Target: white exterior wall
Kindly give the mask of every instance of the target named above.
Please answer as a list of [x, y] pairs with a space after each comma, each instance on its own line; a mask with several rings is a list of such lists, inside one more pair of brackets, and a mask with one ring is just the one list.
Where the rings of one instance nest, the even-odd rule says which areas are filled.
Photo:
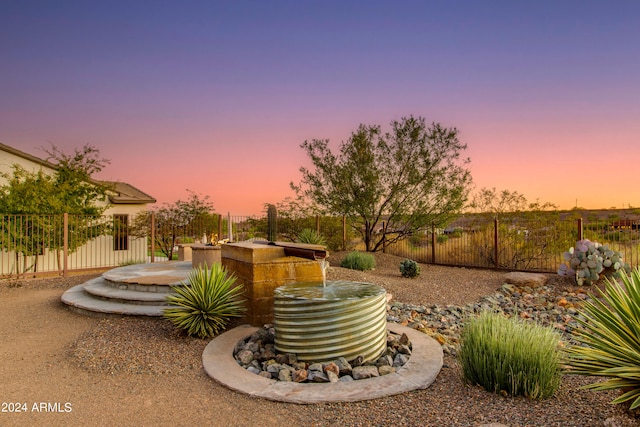
[[[128, 236], [128, 250], [114, 250], [114, 236], [100, 236], [88, 242], [69, 255], [67, 266], [69, 270], [78, 269], [113, 267], [127, 263], [147, 261], [147, 238], [135, 238]], [[35, 265], [35, 272], [58, 271], [62, 270], [62, 251], [53, 251], [45, 249], [44, 254], [25, 258], [20, 253], [16, 259], [16, 253], [9, 248], [1, 248], [0, 253], [0, 276], [17, 274], [23, 272], [25, 261], [28, 266]], [[9, 174], [13, 174], [13, 165], [18, 164], [26, 170], [32, 172], [42, 170], [46, 173], [53, 174], [55, 170], [28, 159], [0, 149], [0, 172]], [[147, 204], [107, 204], [107, 208], [103, 215], [112, 221], [114, 215], [129, 215], [129, 225], [138, 213], [147, 209]], [[4, 178], [0, 177], [0, 185], [6, 182]], [[28, 273], [34, 272], [32, 267]]]
[[[115, 267], [126, 264], [148, 262], [147, 250], [147, 238], [137, 238], [129, 237], [128, 250], [113, 250], [114, 240], [113, 236], [101, 236], [90, 241], [73, 252], [69, 253], [67, 266], [68, 270]], [[25, 261], [28, 268], [27, 274], [62, 271], [63, 267], [63, 251], [45, 249], [43, 255], [23, 257], [20, 253], [17, 258], [15, 251], [1, 250], [0, 255], [0, 276], [16, 275], [25, 272]]]
[[139, 213], [147, 210], [147, 205], [143, 204], [135, 204], [137, 205], [129, 204], [126, 205], [122, 204], [116, 205], [109, 205], [105, 211], [104, 211], [103, 215], [114, 215], [118, 214], [123, 215], [129, 215], [130, 220], [134, 217]]
[[[53, 170], [42, 165], [31, 161], [15, 154], [0, 150], [0, 173], [13, 174], [13, 165], [18, 164], [26, 170], [30, 172], [36, 172], [41, 169], [48, 174], [53, 174]], [[0, 182], [4, 183], [4, 179], [0, 177]]]

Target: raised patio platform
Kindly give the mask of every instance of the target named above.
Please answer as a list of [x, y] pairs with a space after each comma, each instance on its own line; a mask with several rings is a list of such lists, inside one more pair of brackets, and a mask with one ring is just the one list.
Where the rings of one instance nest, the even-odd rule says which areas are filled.
[[192, 261], [177, 261], [159, 263], [139, 264], [116, 268], [103, 273], [102, 276], [71, 288], [62, 295], [61, 300], [73, 310], [85, 314], [103, 317], [110, 316], [139, 316], [160, 317], [167, 305], [166, 298], [171, 291], [171, 287], [186, 283], [188, 274], [192, 269]]

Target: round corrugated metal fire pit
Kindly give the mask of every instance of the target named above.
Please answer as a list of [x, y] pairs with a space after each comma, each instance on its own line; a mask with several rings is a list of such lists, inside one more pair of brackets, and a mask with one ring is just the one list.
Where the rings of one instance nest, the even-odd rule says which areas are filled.
[[275, 346], [277, 353], [295, 353], [298, 360], [320, 362], [333, 360], [342, 357], [350, 361], [361, 355], [365, 361], [377, 359], [386, 349], [386, 290], [376, 284], [341, 281], [331, 281], [325, 286], [321, 283], [300, 283], [283, 286], [275, 290], [274, 312], [276, 337]]

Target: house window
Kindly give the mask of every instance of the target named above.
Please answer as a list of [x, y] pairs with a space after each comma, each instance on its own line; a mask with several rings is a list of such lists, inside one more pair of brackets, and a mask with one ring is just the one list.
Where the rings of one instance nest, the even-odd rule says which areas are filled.
[[125, 214], [114, 214], [114, 230], [113, 234], [114, 238], [114, 250], [118, 251], [121, 250], [128, 250], [128, 221], [129, 215]]

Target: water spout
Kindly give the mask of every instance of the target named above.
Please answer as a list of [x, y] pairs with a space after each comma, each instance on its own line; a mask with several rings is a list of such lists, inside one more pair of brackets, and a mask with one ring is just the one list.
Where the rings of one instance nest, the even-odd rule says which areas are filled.
[[255, 241], [254, 243], [276, 246], [284, 248], [285, 255], [299, 257], [311, 260], [325, 259], [328, 255], [328, 254], [324, 246], [318, 245], [284, 242], [262, 241]]
[[326, 279], [327, 275], [327, 271], [329, 267], [329, 262], [325, 259], [327, 258], [322, 258], [317, 260], [319, 263], [322, 275], [322, 277], [323, 287], [326, 288], [326, 284], [327, 280]]

